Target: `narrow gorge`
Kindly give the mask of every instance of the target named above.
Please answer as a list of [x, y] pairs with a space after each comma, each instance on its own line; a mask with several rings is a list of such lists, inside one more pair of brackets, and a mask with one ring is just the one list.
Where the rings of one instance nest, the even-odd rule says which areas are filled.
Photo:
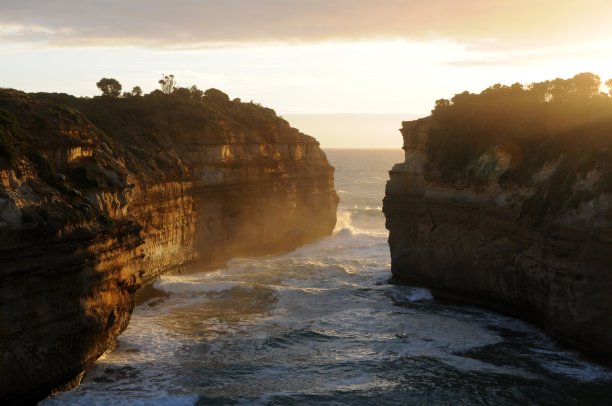
[[283, 252], [330, 234], [335, 225], [338, 200], [334, 187], [334, 171], [315, 139], [299, 132], [268, 108], [231, 99], [218, 90], [210, 89], [200, 101], [179, 95], [154, 94], [120, 99], [105, 97], [83, 99], [61, 94], [29, 94], [3, 88], [0, 92], [0, 396], [3, 404], [35, 402], [54, 390], [73, 385], [91, 364], [114, 345], [116, 337], [127, 327], [138, 289], [165, 273], [222, 265], [230, 257]]
[[595, 87], [595, 92], [583, 91], [576, 81], [558, 79], [554, 82], [508, 87], [497, 85], [478, 95], [462, 93], [450, 100], [439, 100], [431, 117], [403, 123], [401, 131], [404, 139], [405, 160], [391, 169], [384, 204], [394, 278], [431, 289], [436, 297], [482, 305], [529, 320], [541, 326], [553, 336], [601, 362], [608, 363], [612, 360], [612, 189], [611, 147], [612, 121], [609, 98]]

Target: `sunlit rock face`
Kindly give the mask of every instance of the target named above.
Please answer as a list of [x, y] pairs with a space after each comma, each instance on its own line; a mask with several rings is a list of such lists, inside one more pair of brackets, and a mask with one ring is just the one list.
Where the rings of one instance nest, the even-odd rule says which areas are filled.
[[612, 196], [606, 193], [585, 195], [600, 174], [593, 171], [578, 177], [567, 199], [576, 199], [577, 203], [570, 209], [563, 209], [554, 214], [536, 218], [530, 214], [535, 213], [536, 192], [546, 196], [555, 185], [549, 178], [564, 157], [556, 157], [532, 175], [532, 187], [512, 186], [499, 181], [499, 176], [512, 164], [511, 153], [503, 148], [495, 147], [473, 162], [467, 172], [486, 180], [475, 183], [465, 178], [451, 185], [441, 181], [428, 165], [428, 139], [430, 119], [403, 123], [405, 162], [395, 165], [390, 172], [384, 204], [392, 262], [392, 272], [397, 279], [430, 287], [437, 296], [484, 305], [534, 321], [560, 339], [606, 362], [612, 359], [612, 232]]
[[123, 100], [84, 100], [62, 95], [30, 95], [10, 90], [0, 90], [0, 398], [3, 404], [26, 403], [41, 399], [54, 389], [77, 382], [81, 373], [104, 352], [113, 347], [116, 337], [127, 327], [138, 288], [165, 272], [221, 264], [232, 256], [263, 254], [288, 250], [330, 234], [335, 225], [338, 200], [333, 183], [333, 170], [315, 139], [295, 130], [268, 109], [238, 101], [214, 100], [203, 103], [164, 97]]

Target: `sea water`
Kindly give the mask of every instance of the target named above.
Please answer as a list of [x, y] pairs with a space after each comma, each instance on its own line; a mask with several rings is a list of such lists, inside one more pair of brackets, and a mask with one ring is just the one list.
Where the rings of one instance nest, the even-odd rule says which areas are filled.
[[329, 150], [328, 157], [336, 169], [336, 188], [340, 197], [337, 226], [333, 235], [284, 255], [233, 259], [225, 269], [160, 278], [154, 286], [165, 294], [137, 306], [128, 329], [119, 337], [117, 350], [96, 362], [78, 388], [45, 400], [44, 405], [190, 405], [257, 404], [265, 405], [322, 404], [494, 405], [507, 404], [612, 404], [612, 371], [582, 359], [576, 352], [562, 347], [537, 328], [518, 320], [474, 307], [436, 301], [427, 289], [390, 284], [390, 257], [381, 205], [388, 169], [403, 158], [401, 151]]

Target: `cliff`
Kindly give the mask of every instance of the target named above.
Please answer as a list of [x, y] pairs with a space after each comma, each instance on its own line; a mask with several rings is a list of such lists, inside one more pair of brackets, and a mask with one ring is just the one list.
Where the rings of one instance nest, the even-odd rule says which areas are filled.
[[[519, 104], [508, 98], [509, 88], [490, 89], [479, 95], [462, 94], [450, 101], [440, 100], [431, 117], [403, 123], [405, 161], [392, 167], [387, 185], [384, 205], [394, 277], [400, 280], [429, 287], [436, 296], [482, 305], [527, 319], [542, 326], [555, 337], [605, 362], [612, 361], [612, 193], [610, 186], [612, 154], [612, 104], [608, 96], [598, 93], [587, 96], [571, 94], [575, 99], [552, 102], [549, 95], [530, 104], [534, 85], [522, 88], [516, 85], [513, 91], [521, 97]], [[566, 115], [574, 101], [583, 110], [572, 119]]]
[[102, 354], [113, 347], [116, 338], [128, 325], [137, 289], [160, 274], [195, 267], [219, 265], [231, 257], [285, 251], [332, 233], [338, 199], [333, 186], [333, 170], [315, 139], [293, 129], [270, 109], [230, 99], [220, 91], [210, 91], [199, 100], [171, 95], [150, 94], [144, 97], [80, 99], [60, 94], [29, 94], [5, 89], [0, 91], [0, 398], [4, 404], [33, 402], [46, 396], [51, 390], [78, 382], [80, 375]]

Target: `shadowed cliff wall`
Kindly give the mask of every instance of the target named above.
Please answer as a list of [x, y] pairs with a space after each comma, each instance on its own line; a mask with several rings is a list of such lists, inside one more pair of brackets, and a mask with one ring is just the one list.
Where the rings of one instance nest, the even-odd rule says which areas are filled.
[[[528, 319], [541, 325], [554, 336], [606, 362], [612, 360], [612, 231], [612, 196], [602, 185], [610, 169], [592, 157], [602, 153], [609, 158], [610, 150], [586, 129], [561, 153], [549, 153], [551, 137], [528, 141], [536, 153], [547, 156], [533, 171], [518, 166], [517, 158], [534, 154], [518, 142], [509, 148], [505, 134], [491, 134], [488, 146], [445, 174], [432, 160], [432, 134], [440, 134], [436, 117], [424, 119], [403, 123], [405, 162], [394, 166], [387, 184], [384, 204], [394, 276], [400, 280], [430, 287], [437, 296], [483, 305]], [[521, 181], [509, 182], [508, 175], [522, 170]]]

